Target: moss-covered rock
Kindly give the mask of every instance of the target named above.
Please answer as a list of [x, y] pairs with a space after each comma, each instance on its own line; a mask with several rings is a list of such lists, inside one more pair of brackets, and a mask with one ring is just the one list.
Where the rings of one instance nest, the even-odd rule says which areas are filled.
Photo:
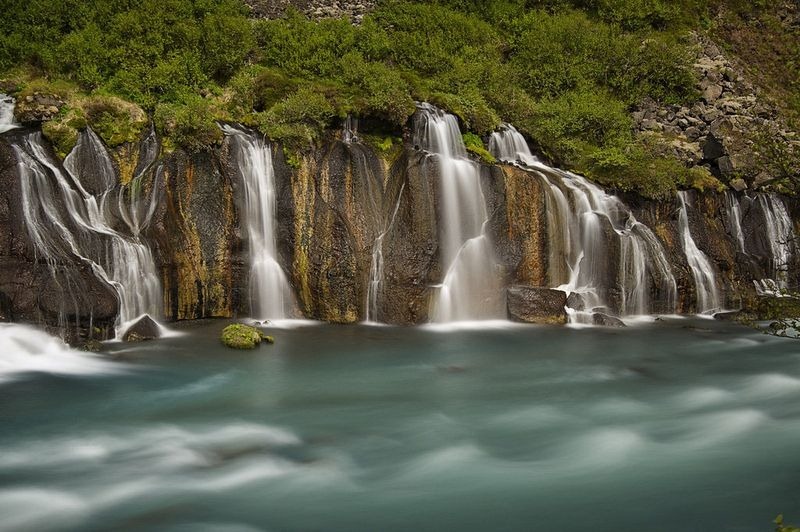
[[273, 337], [265, 335], [255, 327], [242, 324], [231, 324], [223, 329], [221, 336], [221, 340], [223, 344], [230, 348], [239, 349], [253, 349], [263, 342], [271, 344], [275, 342]]

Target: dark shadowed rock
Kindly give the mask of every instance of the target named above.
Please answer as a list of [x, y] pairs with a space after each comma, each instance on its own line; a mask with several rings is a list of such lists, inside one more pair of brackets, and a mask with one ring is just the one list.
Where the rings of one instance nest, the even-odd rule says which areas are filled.
[[156, 322], [150, 317], [150, 316], [145, 315], [135, 322], [123, 335], [123, 340], [127, 342], [132, 342], [150, 340], [160, 337], [160, 330]]
[[601, 313], [593, 313], [593, 324], [598, 326], [611, 327], [627, 327], [620, 319]]
[[582, 294], [575, 292], [571, 292], [567, 298], [566, 306], [577, 311], [581, 311], [585, 310], [585, 302], [584, 298]]
[[526, 286], [514, 286], [507, 289], [507, 305], [509, 318], [515, 321], [540, 324], [564, 324], [567, 320], [565, 307], [567, 299], [566, 292], [547, 288], [538, 288]]

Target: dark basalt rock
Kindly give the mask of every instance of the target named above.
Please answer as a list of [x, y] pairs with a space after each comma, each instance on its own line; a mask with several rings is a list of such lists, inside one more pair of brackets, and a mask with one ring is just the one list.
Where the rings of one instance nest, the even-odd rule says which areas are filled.
[[567, 300], [567, 296], [565, 292], [558, 290], [525, 286], [514, 286], [507, 289], [507, 306], [509, 318], [515, 321], [538, 324], [565, 324], [567, 320], [565, 307]]
[[623, 321], [618, 318], [601, 313], [593, 313], [593, 324], [598, 326], [609, 327], [616, 327], [620, 328], [626, 326]]
[[585, 311], [585, 300], [582, 294], [575, 292], [571, 292], [567, 298], [566, 306], [572, 309], [579, 311]]
[[158, 325], [150, 316], [145, 315], [133, 324], [123, 335], [123, 340], [127, 342], [135, 342], [155, 339], [160, 337], [161, 333]]

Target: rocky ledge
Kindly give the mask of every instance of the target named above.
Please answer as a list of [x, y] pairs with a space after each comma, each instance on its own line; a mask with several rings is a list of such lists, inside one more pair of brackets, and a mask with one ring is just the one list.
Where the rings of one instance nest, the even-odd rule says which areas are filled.
[[766, 172], [766, 166], [773, 165], [776, 154], [770, 152], [770, 146], [781, 146], [787, 156], [800, 156], [800, 136], [783, 122], [778, 111], [723, 53], [717, 45], [704, 36], [692, 34], [697, 54], [694, 65], [698, 80], [697, 89], [702, 98], [692, 106], [662, 106], [648, 99], [633, 113], [634, 125], [639, 135], [654, 138], [669, 147], [673, 155], [690, 167], [699, 166], [707, 168], [714, 175], [738, 191], [762, 186], [776, 176]]

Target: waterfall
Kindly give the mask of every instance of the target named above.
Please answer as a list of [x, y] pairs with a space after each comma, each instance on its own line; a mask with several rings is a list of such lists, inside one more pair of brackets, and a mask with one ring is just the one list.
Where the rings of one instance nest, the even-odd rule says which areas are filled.
[[776, 194], [759, 194], [756, 199], [764, 214], [766, 239], [771, 254], [768, 272], [772, 277], [771, 281], [780, 289], [787, 289], [789, 279], [789, 268], [793, 253], [795, 235], [792, 222], [787, 210], [782, 200]]
[[161, 289], [152, 254], [137, 234], [125, 236], [112, 228], [114, 218], [109, 207], [109, 197], [114, 194], [123, 194], [123, 190], [107, 190], [98, 197], [88, 194], [80, 182], [93, 168], [79, 162], [85, 158], [97, 164], [91, 177], [105, 181], [109, 178], [103, 173], [114, 168], [103, 146], [94, 144], [94, 134], [88, 131], [65, 161], [66, 173], [48, 157], [40, 132], [27, 135], [13, 145], [18, 161], [23, 212], [27, 230], [37, 252], [49, 265], [55, 277], [58, 262], [76, 259], [91, 268], [92, 272], [115, 290], [119, 301], [119, 313], [116, 324], [117, 338], [121, 337], [127, 328], [141, 316], [147, 313], [158, 320], [161, 304]]
[[348, 114], [343, 124], [342, 133], [342, 141], [346, 144], [350, 144], [359, 141], [358, 134], [358, 119], [353, 117]]
[[279, 262], [276, 239], [277, 215], [277, 202], [274, 172], [270, 147], [259, 135], [225, 125], [221, 128], [231, 141], [232, 154], [242, 178], [244, 202], [242, 216], [242, 225], [246, 231], [250, 260], [250, 272], [249, 279], [251, 312], [256, 319], [282, 319], [290, 316], [293, 303], [292, 290], [282, 267]]
[[19, 126], [14, 123], [14, 111], [15, 99], [5, 94], [0, 93], [0, 134]]
[[725, 197], [726, 215], [729, 225], [728, 229], [731, 235], [736, 241], [738, 251], [742, 253], [747, 253], [746, 248], [744, 235], [742, 227], [742, 217], [740, 204], [734, 193], [730, 191], [725, 191]]
[[486, 234], [488, 213], [481, 185], [479, 166], [466, 157], [466, 151], [456, 118], [428, 104], [419, 104], [415, 123], [414, 142], [434, 157], [438, 166], [441, 192], [439, 228], [441, 264], [446, 272], [433, 307], [433, 321], [445, 322], [495, 318], [502, 317], [502, 295], [497, 274], [497, 264], [491, 242]]
[[715, 310], [720, 309], [720, 299], [713, 268], [709, 259], [697, 246], [691, 234], [688, 213], [688, 194], [684, 191], [678, 191], [678, 197], [680, 202], [679, 221], [679, 229], [686, 258], [694, 279], [697, 298], [697, 313], [704, 313]]
[[489, 145], [489, 151], [499, 160], [504, 162], [513, 163], [519, 161], [525, 165], [533, 165], [540, 164], [538, 159], [532, 155], [525, 139], [511, 124], [502, 124], [500, 130], [491, 134]]
[[378, 323], [378, 298], [383, 289], [384, 277], [384, 269], [383, 242], [386, 235], [391, 230], [400, 207], [405, 184], [404, 182], [400, 189], [396, 204], [385, 228], [376, 239], [373, 245], [373, 248], [366, 304], [366, 321], [369, 323]]
[[[622, 315], [650, 314], [655, 304], [651, 299], [651, 292], [655, 292], [660, 307], [668, 311], [675, 311], [677, 286], [661, 243], [649, 228], [639, 222], [621, 201], [582, 177], [548, 167], [533, 156], [521, 134], [510, 125], [504, 125], [500, 131], [493, 133], [489, 147], [498, 159], [519, 164], [540, 177], [545, 186], [549, 246], [548, 275], [552, 285], [570, 293], [580, 294], [587, 309], [614, 307]], [[610, 264], [606, 244], [609, 226], [612, 230], [610, 236], [619, 240], [620, 252], [618, 265]], [[618, 303], [612, 305], [607, 296], [610, 281], [617, 276], [620, 294]], [[572, 313], [570, 318], [576, 321], [591, 321], [591, 314]]]

